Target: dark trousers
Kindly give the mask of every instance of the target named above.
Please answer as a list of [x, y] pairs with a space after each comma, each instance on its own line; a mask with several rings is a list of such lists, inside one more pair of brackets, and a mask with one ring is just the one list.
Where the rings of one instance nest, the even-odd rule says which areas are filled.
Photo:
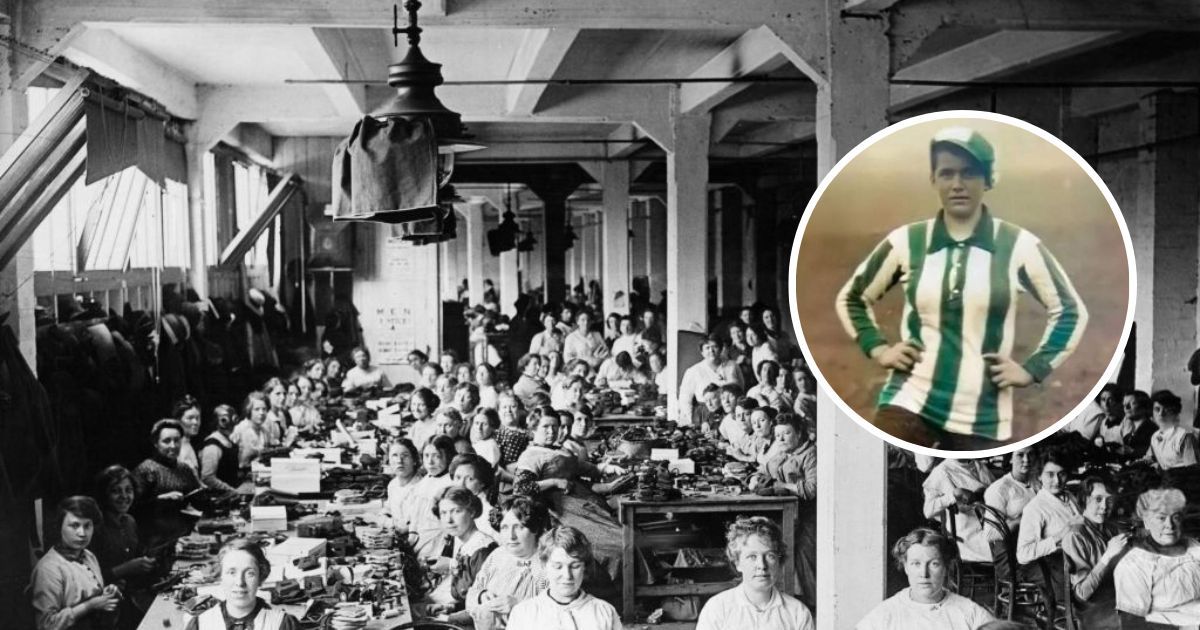
[[996, 448], [1005, 443], [984, 437], [964, 435], [948, 432], [928, 422], [920, 415], [898, 406], [885, 405], [877, 409], [874, 419], [875, 426], [895, 437], [911, 444], [931, 448], [953, 451], [969, 451]]

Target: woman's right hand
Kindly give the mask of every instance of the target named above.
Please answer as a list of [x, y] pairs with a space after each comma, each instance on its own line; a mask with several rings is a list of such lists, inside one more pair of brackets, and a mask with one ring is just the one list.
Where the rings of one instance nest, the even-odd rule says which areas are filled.
[[518, 602], [513, 596], [495, 595], [486, 592], [481, 599], [481, 608], [488, 611], [499, 614], [508, 614], [511, 610]]
[[923, 349], [911, 341], [903, 341], [889, 346], [877, 346], [872, 352], [872, 358], [882, 367], [907, 372], [911, 370], [915, 364], [921, 360]]
[[117, 609], [121, 598], [117, 592], [103, 592], [86, 601], [85, 605], [89, 608], [89, 612], [96, 612], [98, 611], [111, 612]]
[[1130, 540], [1130, 533], [1121, 533], [1109, 540], [1101, 558], [1101, 562], [1110, 562], [1124, 552], [1128, 545]]

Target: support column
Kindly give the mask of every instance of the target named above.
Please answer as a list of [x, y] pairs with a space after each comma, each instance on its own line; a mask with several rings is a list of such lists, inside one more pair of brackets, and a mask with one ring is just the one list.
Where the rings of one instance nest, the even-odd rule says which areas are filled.
[[469, 292], [469, 299], [471, 306], [483, 304], [484, 256], [490, 255], [487, 249], [485, 230], [484, 209], [487, 202], [485, 198], [479, 197], [471, 197], [462, 210], [466, 216], [467, 252], [467, 276]]
[[[1185, 366], [1197, 345], [1197, 306], [1179, 297], [1195, 295], [1200, 281], [1197, 269], [1200, 258], [1200, 190], [1194, 176], [1200, 166], [1200, 142], [1178, 140], [1193, 135], [1200, 126], [1197, 116], [1197, 99], [1195, 95], [1161, 91], [1146, 97], [1140, 103], [1142, 144], [1153, 147], [1140, 152], [1139, 204], [1150, 204], [1139, 210], [1151, 210], [1153, 256], [1149, 261], [1137, 260], [1139, 304], [1152, 304], [1149, 323], [1143, 318], [1138, 318], [1138, 384], [1150, 381], [1150, 390], [1167, 389], [1177, 392], [1193, 391]], [[1191, 417], [1195, 407], [1191, 396], [1184, 396], [1183, 418]], [[1144, 374], [1152, 375], [1151, 379], [1140, 378]]]
[[202, 300], [209, 297], [208, 278], [208, 259], [207, 248], [209, 231], [205, 220], [206, 192], [204, 173], [204, 166], [208, 148], [204, 143], [189, 139], [185, 146], [187, 165], [188, 209], [190, 262], [188, 271], [190, 284]]
[[[886, 468], [885, 443], [857, 426], [838, 409], [823, 390], [818, 398], [818, 474], [828, 483], [817, 495], [817, 601], [823, 603], [817, 621], [818, 630], [851, 628], [869, 611], [885, 599], [888, 544], [886, 537]], [[889, 48], [882, 21], [841, 18], [842, 0], [827, 0], [828, 65], [826, 81], [818, 81], [817, 112], [817, 178], [823, 177], [843, 154], [887, 124]]]
[[745, 252], [745, 234], [743, 228], [743, 216], [739, 191], [735, 188], [727, 187], [714, 192], [719, 208], [718, 220], [721, 232], [720, 259], [720, 289], [718, 295], [718, 306], [720, 310], [735, 308], [743, 304], [743, 289], [746, 268], [743, 263]]
[[602, 177], [603, 193], [603, 271], [601, 279], [603, 294], [603, 310], [605, 314], [616, 312], [624, 314], [629, 313], [630, 270], [629, 241], [629, 165], [625, 162], [608, 162], [603, 165]]
[[665, 205], [659, 198], [652, 198], [647, 203], [649, 237], [647, 241], [647, 254], [650, 282], [650, 301], [656, 304], [660, 302], [660, 293], [667, 288], [667, 217], [667, 210]]
[[499, 258], [499, 277], [497, 286], [500, 298], [500, 313], [511, 316], [516, 315], [515, 302], [520, 291], [518, 273], [518, 253], [515, 248], [501, 254]]
[[[739, 225], [742, 233], [742, 250], [740, 284], [741, 305], [750, 305], [760, 300], [760, 286], [757, 280], [757, 272], [759, 243], [766, 244], [770, 243], [774, 247], [785, 247], [790, 251], [792, 240], [789, 235], [772, 233], [767, 240], [758, 240], [758, 214], [750, 209], [747, 198], [741, 189], [735, 187], [727, 190], [731, 204], [738, 208]], [[787, 311], [786, 305], [780, 304], [782, 313]], [[783, 323], [788, 322], [786, 316]]]
[[[7, 315], [4, 324], [12, 330], [18, 342], [21, 353], [32, 370], [37, 370], [35, 316], [36, 296], [34, 290], [34, 269], [33, 238], [29, 238], [7, 266], [0, 268], [0, 316]], [[0, 66], [3, 70], [0, 82], [0, 153], [6, 151], [21, 134], [27, 131], [29, 115], [25, 93], [15, 89], [12, 83], [12, 69], [16, 62], [11, 48], [0, 49]], [[4, 35], [11, 35], [12, 25], [3, 25], [0, 30]]]
[[674, 141], [673, 151], [667, 153], [666, 274], [667, 304], [666, 322], [668, 401], [668, 415], [672, 420], [691, 422], [678, 416], [678, 387], [683, 372], [688, 366], [680, 364], [684, 356], [692, 356], [692, 350], [685, 352], [680, 337], [682, 331], [706, 333], [708, 329], [708, 315], [706, 305], [706, 274], [696, 271], [707, 269], [707, 189], [709, 170], [708, 159], [710, 115], [684, 116], [678, 114], [678, 91], [673, 89], [671, 130]]
[[566, 223], [566, 199], [578, 186], [581, 182], [563, 177], [556, 177], [553, 173], [545, 179], [528, 183], [530, 188], [544, 203], [545, 249], [545, 297], [547, 302], [562, 302], [567, 292], [566, 253], [563, 249]]
[[[589, 280], [602, 281], [604, 260], [603, 241], [603, 227], [602, 223], [603, 215], [602, 210], [588, 212], [590, 228], [589, 234], [590, 238], [589, 249]], [[603, 305], [603, 298], [601, 304]]]

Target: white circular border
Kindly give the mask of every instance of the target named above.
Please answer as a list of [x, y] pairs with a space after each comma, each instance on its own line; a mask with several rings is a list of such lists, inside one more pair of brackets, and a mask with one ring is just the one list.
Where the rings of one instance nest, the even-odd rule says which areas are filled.
[[[793, 325], [797, 333], [797, 339], [810, 369], [818, 383], [845, 414], [874, 436], [898, 447], [921, 454], [940, 458], [971, 459], [1003, 455], [1035, 444], [1066, 425], [1089, 405], [1119, 369], [1123, 351], [1130, 335], [1136, 306], [1137, 284], [1136, 266], [1131, 239], [1123, 214], [1107, 186], [1092, 167], [1072, 148], [1057, 137], [1026, 121], [1006, 115], [974, 110], [947, 110], [913, 117], [886, 127], [861, 142], [837, 162], [821, 181], [806, 207], [795, 236], [789, 266], [789, 301]], [[946, 451], [912, 444], [895, 437], [879, 428], [852, 409], [829, 384], [815, 361], [806, 341], [797, 308], [797, 267], [800, 245], [809, 220], [826, 189], [848, 163], [879, 140], [908, 127], [946, 119], [979, 119], [1007, 124], [1031, 133], [1048, 142], [1070, 157], [1091, 179], [1101, 192], [1116, 220], [1124, 242], [1129, 274], [1127, 312], [1120, 339], [1107, 369], [1088, 395], [1070, 412], [1047, 428], [1015, 443], [996, 448], [972, 451]]]

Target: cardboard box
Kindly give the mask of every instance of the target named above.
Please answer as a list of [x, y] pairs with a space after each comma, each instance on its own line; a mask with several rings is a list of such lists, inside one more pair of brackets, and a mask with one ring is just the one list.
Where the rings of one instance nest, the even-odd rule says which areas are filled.
[[283, 506], [251, 506], [251, 514], [250, 531], [279, 531], [287, 529], [287, 523], [286, 508]]

